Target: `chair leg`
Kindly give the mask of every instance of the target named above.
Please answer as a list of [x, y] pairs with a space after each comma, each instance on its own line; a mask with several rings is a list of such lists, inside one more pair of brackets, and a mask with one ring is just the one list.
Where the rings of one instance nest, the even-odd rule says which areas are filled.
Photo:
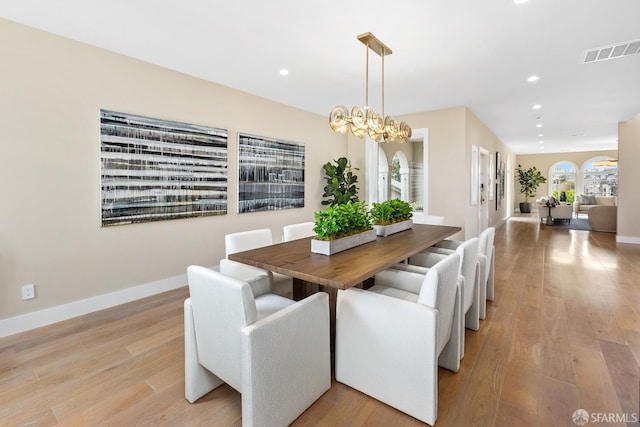
[[486, 293], [487, 289], [486, 272], [486, 268], [488, 268], [488, 261], [484, 255], [480, 255], [480, 257], [484, 257], [484, 260], [480, 263], [479, 274], [479, 280], [478, 282], [480, 298], [479, 299], [479, 305], [478, 309], [479, 315], [479, 319], [484, 320], [486, 317]]
[[487, 282], [486, 299], [490, 301], [494, 301], [494, 282], [495, 260], [495, 249], [493, 247], [491, 259], [487, 261], [489, 262], [488, 269], [489, 267], [489, 273]]
[[[474, 331], [478, 331], [480, 326], [479, 319], [480, 300], [479, 269], [479, 264], [476, 267], [476, 274], [475, 272], [476, 282], [474, 288], [474, 292], [473, 301], [471, 306], [467, 312], [465, 316], [465, 327]], [[460, 354], [463, 358], [464, 353]]]
[[195, 333], [190, 299], [187, 299], [184, 304], [185, 340], [185, 397], [188, 402], [193, 403], [206, 394], [224, 383], [223, 381], [205, 368], [201, 366], [198, 360]]
[[457, 287], [456, 297], [453, 315], [453, 321], [451, 329], [451, 335], [448, 343], [446, 344], [438, 358], [438, 365], [453, 372], [458, 372], [460, 367], [461, 353], [461, 349], [464, 345], [464, 327], [461, 285]]

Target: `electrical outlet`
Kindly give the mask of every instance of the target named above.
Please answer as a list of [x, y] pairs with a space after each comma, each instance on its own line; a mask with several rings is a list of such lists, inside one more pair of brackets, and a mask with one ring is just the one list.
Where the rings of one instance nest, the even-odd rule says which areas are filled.
[[27, 284], [22, 287], [22, 298], [23, 300], [32, 299], [35, 297], [35, 285], [33, 284]]

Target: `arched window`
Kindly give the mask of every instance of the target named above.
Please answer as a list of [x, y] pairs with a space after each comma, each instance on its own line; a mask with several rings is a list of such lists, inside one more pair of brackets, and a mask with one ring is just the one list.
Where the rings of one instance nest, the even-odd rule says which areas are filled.
[[391, 199], [399, 198], [404, 201], [410, 202], [409, 187], [409, 164], [406, 155], [401, 151], [397, 151], [393, 156], [390, 170], [391, 182], [390, 180], [391, 186], [390, 190], [391, 192]]
[[381, 146], [378, 146], [378, 203], [381, 203], [387, 200], [389, 196], [389, 168], [387, 156]]
[[583, 194], [599, 196], [617, 196], [618, 184], [618, 160], [605, 156], [599, 156], [591, 159], [584, 163], [581, 169], [582, 177], [582, 188]]
[[[549, 178], [548, 183], [550, 191], [550, 194], [559, 199], [564, 198], [566, 202], [572, 204], [575, 198], [576, 182], [576, 175], [578, 168], [574, 163], [567, 161], [562, 161], [554, 164], [550, 167], [548, 176]], [[564, 197], [562, 196], [564, 192]]]

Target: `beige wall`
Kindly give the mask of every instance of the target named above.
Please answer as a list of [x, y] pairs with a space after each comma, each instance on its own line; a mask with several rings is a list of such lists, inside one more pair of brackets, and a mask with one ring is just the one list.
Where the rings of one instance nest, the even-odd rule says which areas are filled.
[[[0, 43], [0, 144], [2, 151], [0, 163], [1, 202], [0, 217], [0, 319], [6, 318], [183, 274], [189, 264], [213, 266], [224, 256], [223, 235], [230, 232], [270, 226], [278, 240], [284, 224], [312, 220], [314, 211], [321, 208], [322, 182], [321, 164], [346, 154], [347, 138], [330, 130], [326, 117], [312, 114], [129, 58], [68, 40], [0, 19], [0, 33], [5, 42]], [[99, 112], [101, 108], [159, 118], [228, 129], [228, 215], [100, 228]], [[237, 131], [304, 143], [306, 147], [305, 208], [278, 212], [237, 214], [236, 173]], [[21, 300], [21, 285], [36, 283], [36, 300]]]
[[[508, 155], [514, 157], [510, 150], [466, 107], [448, 109], [400, 116], [396, 119], [406, 121], [414, 129], [428, 128], [429, 145], [429, 164], [427, 169], [429, 174], [428, 205], [428, 214], [445, 216], [447, 224], [463, 226], [463, 231], [455, 237], [460, 238], [467, 238], [478, 235], [478, 206], [471, 206], [470, 199], [471, 160], [470, 156], [471, 144], [479, 145], [489, 151], [491, 157], [495, 162], [495, 152], [500, 151], [506, 163]], [[349, 155], [358, 160], [364, 178], [365, 177], [364, 154], [364, 143], [355, 137], [349, 137]], [[499, 212], [495, 210], [495, 200], [489, 202], [489, 225], [497, 225], [510, 215], [506, 201]], [[390, 160], [398, 147], [393, 144], [382, 146]], [[403, 149], [409, 158], [412, 151]]]
[[[428, 200], [428, 215], [445, 216], [446, 224], [462, 226], [464, 230], [458, 237], [463, 239], [466, 226], [464, 210], [460, 209], [463, 195], [469, 190], [461, 178], [465, 173], [464, 163], [459, 160], [464, 157], [464, 146], [465, 130], [464, 126], [465, 114], [465, 108], [453, 108], [449, 109], [401, 116], [396, 119], [406, 121], [414, 129], [428, 128], [428, 147], [429, 164], [426, 168], [429, 177]], [[456, 197], [450, 197], [453, 193]]]
[[618, 229], [617, 231], [618, 241], [640, 243], [640, 221], [637, 220], [640, 209], [640, 193], [637, 186], [640, 182], [640, 169], [638, 166], [638, 159], [640, 159], [640, 114], [638, 114], [630, 120], [619, 124], [619, 172]]
[[[360, 189], [364, 195], [366, 167], [363, 140], [330, 131], [325, 118], [127, 57], [85, 45], [0, 19], [0, 31], [9, 43], [0, 43], [0, 126], [2, 130], [0, 168], [2, 204], [0, 211], [0, 320], [181, 275], [191, 263], [213, 267], [224, 255], [224, 233], [270, 226], [278, 240], [284, 224], [313, 220], [313, 211], [323, 208], [320, 203], [324, 183], [321, 165], [346, 154], [359, 169]], [[228, 215], [100, 228], [99, 112], [100, 108], [227, 129], [229, 133], [228, 156]], [[477, 235], [478, 208], [470, 205], [470, 144], [482, 146], [492, 154], [499, 150], [506, 158], [513, 155], [468, 109], [462, 107], [397, 117], [410, 123], [414, 129], [429, 129], [429, 214], [446, 216], [448, 224], [463, 226], [463, 232], [454, 237], [461, 238]], [[304, 143], [306, 147], [305, 208], [277, 212], [236, 214], [237, 195], [236, 180], [237, 131]], [[25, 301], [21, 300], [21, 285], [36, 283], [36, 299]], [[496, 225], [510, 213], [490, 210], [490, 225]]]
[[[512, 188], [512, 181], [505, 182], [505, 193], [501, 203], [500, 209], [497, 208], [496, 201], [497, 196], [495, 187], [496, 179], [496, 153], [501, 153], [501, 159], [505, 164], [505, 172], [508, 165], [512, 165], [515, 157], [510, 149], [488, 128], [469, 110], [467, 110], [466, 121], [467, 138], [466, 147], [466, 152], [469, 153], [471, 149], [471, 145], [476, 145], [483, 148], [489, 152], [489, 161], [493, 163], [493, 175], [494, 189], [493, 200], [489, 200], [488, 194], [486, 197], [489, 211], [489, 225], [495, 225], [499, 223], [510, 216], [512, 212], [509, 208], [508, 199], [509, 188]], [[474, 220], [475, 211], [472, 211], [470, 221]], [[506, 172], [506, 180], [510, 177]], [[470, 174], [466, 176], [470, 181]]]
[[[605, 150], [603, 151], [573, 152], [563, 153], [544, 154], [518, 155], [516, 159], [516, 165], [520, 164], [526, 169], [534, 165], [548, 181], [540, 185], [538, 189], [536, 198], [549, 194], [549, 168], [557, 162], [566, 161], [574, 163], [578, 168], [582, 167], [585, 162], [595, 157], [602, 156], [609, 156], [618, 159], [618, 150]], [[524, 195], [519, 192], [519, 186], [516, 182], [515, 192], [516, 196], [514, 200], [514, 209], [518, 206], [520, 202], [524, 202]], [[576, 187], [576, 193], [581, 195], [581, 190]], [[529, 200], [530, 204], [535, 202], [535, 197], [534, 200]]]

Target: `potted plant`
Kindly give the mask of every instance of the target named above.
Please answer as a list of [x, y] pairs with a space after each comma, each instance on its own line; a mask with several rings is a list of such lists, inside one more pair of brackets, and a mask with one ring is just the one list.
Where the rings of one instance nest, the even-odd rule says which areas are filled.
[[336, 164], [328, 162], [322, 166], [326, 176], [325, 178], [326, 182], [324, 189], [322, 205], [326, 205], [333, 206], [350, 202], [358, 202], [359, 200], [357, 193], [358, 189], [356, 185], [358, 178], [352, 171], [358, 168], [352, 168], [351, 163], [346, 157], [341, 157], [333, 162]]
[[366, 243], [376, 240], [376, 233], [371, 226], [371, 217], [365, 206], [364, 202], [349, 202], [327, 207], [323, 210], [314, 212], [315, 221], [313, 230], [316, 236], [311, 242], [311, 251], [318, 254], [330, 255]]
[[531, 203], [529, 203], [529, 198], [534, 198], [536, 195], [537, 189], [539, 185], [546, 182], [546, 178], [543, 177], [541, 173], [535, 166], [525, 169], [519, 164], [516, 169], [516, 174], [520, 187], [520, 192], [525, 195], [525, 202], [520, 204], [520, 213], [531, 213]]
[[376, 231], [378, 236], [387, 236], [391, 234], [406, 230], [412, 227], [412, 205], [399, 199], [392, 199], [381, 203], [373, 203], [370, 213], [372, 218], [373, 226]]

